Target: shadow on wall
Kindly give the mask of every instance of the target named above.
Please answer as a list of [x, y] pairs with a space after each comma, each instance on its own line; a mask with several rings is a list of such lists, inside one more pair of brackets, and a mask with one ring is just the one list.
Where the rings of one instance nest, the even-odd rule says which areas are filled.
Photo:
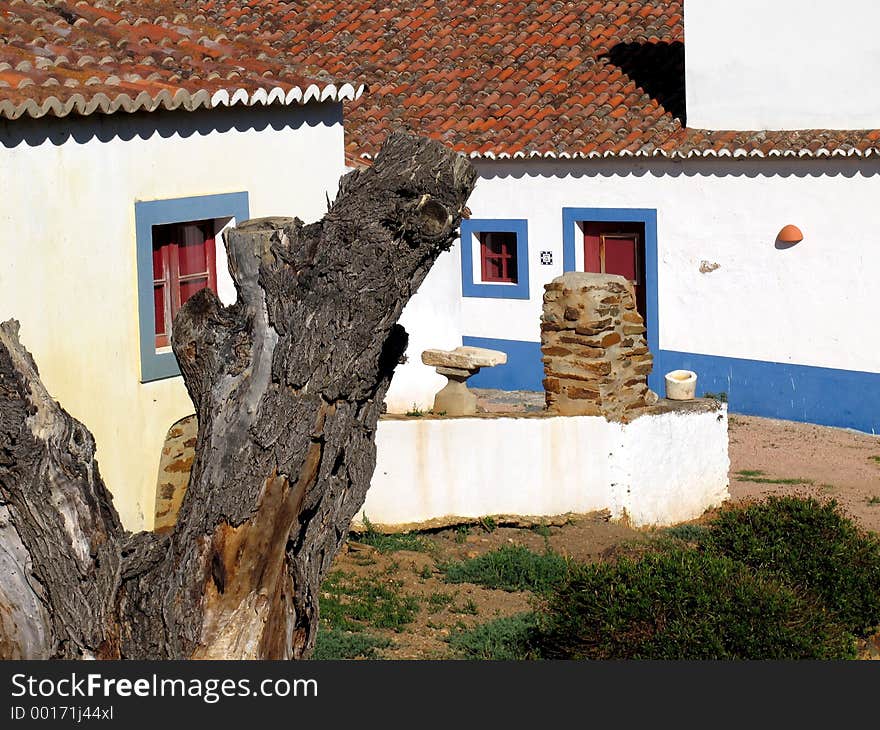
[[638, 86], [654, 99], [685, 126], [686, 121], [685, 70], [684, 44], [680, 41], [647, 43], [631, 42], [617, 43], [610, 51], [602, 57], [619, 68]]
[[278, 104], [267, 106], [239, 106], [187, 111], [183, 109], [145, 112], [107, 114], [95, 113], [85, 116], [70, 114], [62, 118], [47, 116], [38, 119], [22, 118], [12, 121], [0, 120], [0, 146], [12, 149], [22, 145], [37, 146], [47, 142], [59, 146], [72, 141], [81, 145], [94, 140], [108, 142], [117, 139], [128, 142], [136, 137], [145, 140], [157, 135], [163, 138], [177, 137], [186, 138], [196, 135], [205, 136], [215, 132], [246, 131], [297, 129], [304, 125], [311, 126], [342, 124], [342, 103], [311, 103], [294, 107]]

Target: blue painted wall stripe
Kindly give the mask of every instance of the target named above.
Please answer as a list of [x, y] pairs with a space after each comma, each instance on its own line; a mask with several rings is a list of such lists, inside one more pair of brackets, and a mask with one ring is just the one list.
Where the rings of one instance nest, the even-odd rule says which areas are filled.
[[161, 200], [135, 202], [137, 276], [138, 284], [138, 307], [141, 366], [141, 383], [180, 375], [180, 371], [173, 352], [155, 352], [155, 318], [153, 285], [152, 226], [170, 223], [232, 217], [240, 224], [249, 218], [249, 200], [247, 191], [231, 193]]
[[462, 339], [463, 345], [504, 351], [508, 356], [508, 364], [483, 369], [475, 376], [468, 380], [468, 385], [479, 388], [491, 388], [505, 390], [543, 390], [543, 367], [539, 342], [533, 342], [464, 336]]
[[[698, 374], [698, 395], [727, 393], [730, 412], [854, 429], [880, 435], [880, 373], [873, 373], [670, 351], [655, 352], [654, 369], [649, 378], [649, 386], [663, 397], [665, 390], [663, 375], [673, 369], [690, 369]], [[465, 336], [462, 344], [505, 351], [508, 355], [508, 364], [482, 370], [468, 382], [475, 387], [509, 390], [541, 390], [543, 376], [540, 343]]]
[[650, 387], [662, 395], [664, 391], [663, 375], [673, 369], [688, 369], [698, 373], [697, 394], [727, 392], [731, 412], [848, 428], [876, 434], [880, 433], [880, 373], [874, 373], [670, 351], [660, 351], [655, 357], [654, 369], [649, 379]]

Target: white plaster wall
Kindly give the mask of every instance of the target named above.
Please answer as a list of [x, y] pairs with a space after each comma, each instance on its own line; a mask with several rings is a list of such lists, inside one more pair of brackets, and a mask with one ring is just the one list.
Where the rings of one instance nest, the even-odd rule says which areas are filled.
[[387, 410], [392, 413], [406, 413], [415, 407], [425, 411], [433, 407], [433, 394], [443, 387], [447, 381], [445, 377], [437, 374], [434, 369], [421, 364], [421, 353], [427, 349], [452, 349], [462, 344], [460, 327], [461, 303], [460, 247], [456, 245], [454, 249], [440, 256], [415, 294], [405, 308], [400, 321], [409, 334], [406, 364], [398, 366], [386, 397]]
[[667, 525], [695, 518], [710, 507], [719, 505], [728, 495], [727, 409], [716, 412], [690, 413], [676, 412], [642, 417], [626, 425], [595, 417], [414, 419], [380, 421], [377, 432], [377, 466], [363, 508], [356, 518], [385, 526], [409, 525], [452, 517], [473, 518], [492, 515], [550, 516], [609, 509], [614, 518], [628, 517], [636, 525]]
[[880, 69], [880, 48], [875, 33], [880, 21], [880, 4], [872, 0], [782, 0], [686, 0], [684, 8], [687, 116], [689, 127], [716, 129], [870, 129], [880, 127], [880, 87], [874, 82]]
[[[563, 273], [562, 207], [647, 208], [657, 209], [658, 251], [659, 341], [660, 349], [880, 373], [880, 348], [872, 346], [876, 331], [876, 283], [880, 278], [880, 246], [876, 245], [877, 202], [880, 198], [880, 161], [848, 160], [785, 160], [554, 162], [477, 162], [480, 177], [469, 203], [473, 218], [526, 218], [529, 226], [530, 300], [514, 300], [462, 297], [458, 245], [442, 256], [431, 276], [431, 292], [436, 302], [459, 301], [445, 310], [437, 303], [432, 318], [422, 317], [422, 309], [406, 308], [406, 327], [412, 333], [443, 331], [442, 343], [461, 344], [460, 335], [538, 342], [543, 285]], [[429, 407], [438, 385], [432, 370], [420, 364], [420, 350], [410, 346], [410, 362], [399, 369], [398, 402]], [[806, 238], [789, 249], [776, 248], [775, 238], [788, 222], [800, 227]], [[553, 250], [553, 266], [540, 265], [540, 250]], [[719, 265], [712, 273], [700, 273], [702, 261]]]
[[326, 194], [333, 198], [344, 166], [341, 104], [326, 104], [299, 108], [243, 109], [51, 119], [0, 123], [0, 227], [3, 233], [0, 273], [0, 321], [13, 317], [21, 321], [21, 340], [33, 353], [48, 391], [96, 435], [98, 463], [126, 527], [133, 530], [152, 527], [157, 472], [164, 435], [172, 423], [194, 410], [180, 377], [140, 384], [134, 201], [248, 191], [251, 217], [294, 214], [307, 221], [318, 219], [326, 208]]

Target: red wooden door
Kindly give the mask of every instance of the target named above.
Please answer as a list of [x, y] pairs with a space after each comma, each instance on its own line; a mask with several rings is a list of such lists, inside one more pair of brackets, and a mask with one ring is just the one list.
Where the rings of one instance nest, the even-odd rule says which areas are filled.
[[588, 272], [616, 274], [623, 276], [633, 283], [635, 292], [637, 309], [646, 320], [644, 281], [644, 223], [612, 222], [585, 222], [583, 226], [584, 234], [584, 270]]

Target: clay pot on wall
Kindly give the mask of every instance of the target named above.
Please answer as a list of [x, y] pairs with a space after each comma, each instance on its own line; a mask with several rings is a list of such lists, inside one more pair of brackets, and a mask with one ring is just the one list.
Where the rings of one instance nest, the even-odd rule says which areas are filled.
[[695, 372], [687, 370], [675, 370], [665, 374], [666, 394], [666, 398], [672, 400], [690, 400], [694, 399], [695, 395], [697, 376]]

